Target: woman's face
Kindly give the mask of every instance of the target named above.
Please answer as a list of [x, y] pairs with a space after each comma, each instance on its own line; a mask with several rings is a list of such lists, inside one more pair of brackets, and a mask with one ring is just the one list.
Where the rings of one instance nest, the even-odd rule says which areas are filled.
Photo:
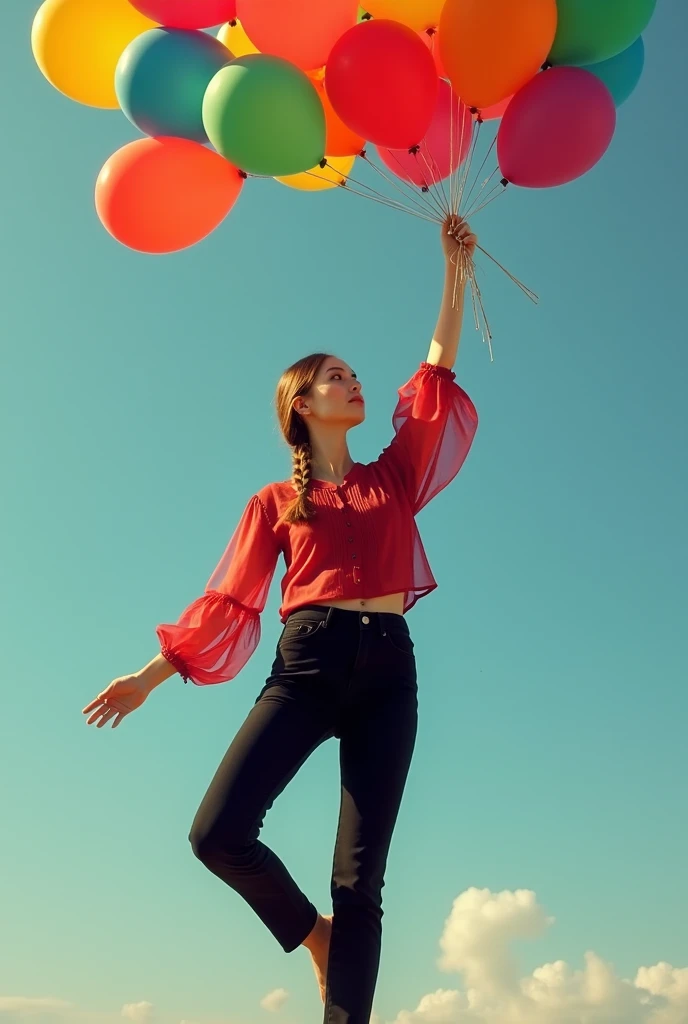
[[328, 424], [336, 423], [354, 425], [365, 419], [365, 405], [362, 399], [361, 384], [352, 368], [341, 357], [329, 356], [322, 364], [309, 395], [295, 399], [294, 407], [311, 422], [322, 421]]

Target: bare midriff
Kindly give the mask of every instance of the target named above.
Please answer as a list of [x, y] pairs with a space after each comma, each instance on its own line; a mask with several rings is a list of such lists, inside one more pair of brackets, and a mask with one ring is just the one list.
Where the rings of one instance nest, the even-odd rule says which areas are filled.
[[356, 599], [330, 600], [319, 602], [315, 601], [310, 603], [324, 605], [349, 610], [377, 612], [387, 612], [399, 614], [403, 614], [405, 593], [399, 593], [364, 599]]

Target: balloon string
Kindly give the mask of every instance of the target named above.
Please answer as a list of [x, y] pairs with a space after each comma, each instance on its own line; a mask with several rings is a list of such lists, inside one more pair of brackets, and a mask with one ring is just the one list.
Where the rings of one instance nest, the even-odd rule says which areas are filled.
[[[472, 193], [496, 143], [497, 135], [495, 134], [488, 150], [477, 172], [470, 189], [465, 198], [465, 207], [467, 207]], [[497, 166], [493, 172], [483, 185], [484, 186], [494, 175], [499, 169]]]
[[[471, 218], [481, 211], [492, 202], [505, 193], [505, 189], [500, 182], [489, 191], [480, 203], [479, 194], [475, 198], [473, 206], [468, 212], [464, 214], [466, 219]], [[482, 187], [484, 188], [487, 183], [488, 178]]]
[[477, 244], [477, 248], [481, 251], [505, 273], [534, 303], [538, 303], [539, 299], [536, 293], [527, 287], [512, 274], [488, 252], [481, 246]]
[[458, 196], [457, 213], [460, 211], [463, 199], [464, 191], [473, 160], [482, 122], [477, 121], [473, 123], [472, 139], [468, 157], [464, 165]]
[[[423, 206], [416, 206], [419, 210], [423, 209], [428, 214], [436, 218], [436, 212], [426, 198], [426, 194], [418, 192], [404, 182], [396, 181], [390, 177], [379, 167], [370, 160], [364, 152], [362, 157], [372, 169], [404, 196], [405, 198], [409, 198], [409, 191], [415, 202], [422, 202]], [[405, 192], [401, 186], [403, 184], [406, 190]]]
[[456, 267], [452, 303], [453, 307], [458, 309], [457, 295], [459, 282], [465, 287], [467, 283], [470, 287], [472, 312], [476, 330], [481, 331], [483, 343], [487, 341], [489, 348], [491, 361], [494, 361], [492, 346], [492, 335], [486, 315], [479, 286], [477, 280], [475, 264], [472, 257], [468, 253], [465, 247], [461, 245], [452, 259]]
[[[426, 153], [421, 149], [419, 151], [428, 170], [432, 176], [432, 185], [436, 191], [429, 189], [429, 193], [442, 216], [443, 220], [450, 215], [451, 211], [449, 207], [446, 195], [437, 163], [431, 153], [430, 156], [435, 166], [433, 167], [428, 160]], [[440, 198], [440, 184], [441, 186], [441, 194], [444, 201]]]
[[[341, 182], [339, 187], [343, 187], [347, 191], [351, 193], [373, 201], [392, 209], [400, 211], [432, 223], [438, 223], [437, 218], [428, 216], [423, 212], [415, 210], [396, 201], [385, 197], [380, 198], [379, 195], [373, 195], [351, 188], [350, 182], [360, 185], [363, 189], [371, 187], [357, 181], [348, 175], [341, 175], [346, 178], [346, 182]], [[309, 171], [304, 173], [314, 173]]]
[[[380, 203], [415, 215], [434, 222], [437, 219], [428, 215], [429, 211], [427, 212], [423, 209], [418, 207], [412, 208], [390, 197], [385, 195], [366, 183], [361, 182], [349, 175], [339, 171], [334, 168], [326, 160], [325, 165], [345, 179], [342, 183], [346, 188], [350, 187], [348, 182], [352, 182], [362, 188], [368, 190], [375, 195], [369, 195], [365, 192], [356, 192], [352, 189], [351, 191], [366, 198], [373, 198], [377, 196]], [[368, 162], [370, 166], [377, 170], [377, 168], [368, 160], [364, 151], [359, 155]], [[405, 199], [409, 197], [402, 192]], [[303, 173], [314, 173], [309, 171]]]

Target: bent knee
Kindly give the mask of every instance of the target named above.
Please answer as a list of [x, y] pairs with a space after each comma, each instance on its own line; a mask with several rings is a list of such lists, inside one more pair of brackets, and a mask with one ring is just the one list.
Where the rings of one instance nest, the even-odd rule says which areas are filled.
[[229, 855], [242, 853], [250, 844], [245, 837], [226, 833], [221, 834], [215, 831], [209, 831], [192, 828], [188, 837], [194, 856], [204, 863], [215, 862], [219, 859], [225, 858]]

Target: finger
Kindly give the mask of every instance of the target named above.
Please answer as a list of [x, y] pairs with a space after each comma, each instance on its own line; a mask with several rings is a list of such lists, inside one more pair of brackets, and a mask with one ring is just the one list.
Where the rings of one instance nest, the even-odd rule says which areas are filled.
[[103, 714], [102, 720], [98, 723], [97, 728], [101, 728], [113, 717], [118, 713], [113, 709], [108, 709], [104, 715]]
[[105, 706], [101, 704], [91, 715], [87, 720], [87, 724], [91, 724], [97, 720], [105, 711]]
[[103, 702], [103, 698], [99, 695], [84, 708], [82, 709], [82, 713], [86, 714], [95, 707]]

